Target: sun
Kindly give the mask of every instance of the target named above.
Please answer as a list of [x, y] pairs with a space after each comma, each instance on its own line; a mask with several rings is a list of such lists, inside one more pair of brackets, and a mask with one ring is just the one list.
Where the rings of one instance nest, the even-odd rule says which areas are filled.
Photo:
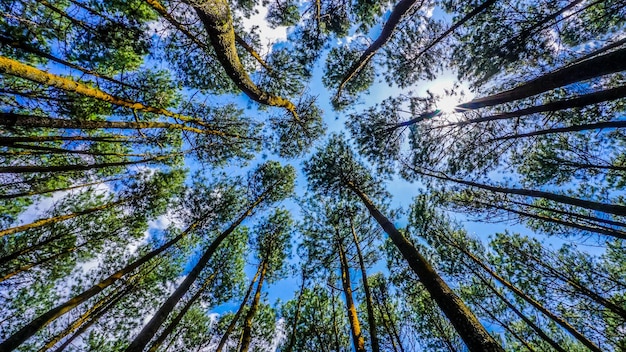
[[436, 104], [438, 110], [439, 109], [440, 110], [444, 113], [452, 113], [457, 112], [456, 107], [459, 103], [457, 99], [456, 98], [452, 96], [444, 95], [441, 99], [440, 98]]

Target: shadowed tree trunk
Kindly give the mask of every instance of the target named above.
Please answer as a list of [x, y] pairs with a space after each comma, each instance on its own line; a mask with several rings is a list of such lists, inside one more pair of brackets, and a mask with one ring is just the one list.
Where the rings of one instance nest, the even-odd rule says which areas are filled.
[[[297, 327], [300, 315], [300, 310], [302, 302], [303, 295], [305, 287], [306, 277], [305, 271], [303, 268], [302, 273], [302, 283], [299, 292], [296, 305], [295, 312], [294, 320], [292, 323], [292, 327], [288, 343], [283, 352], [292, 352], [296, 342]], [[220, 351], [215, 351], [218, 352]]]
[[537, 136], [560, 133], [577, 132], [579, 131], [596, 130], [607, 128], [622, 128], [626, 127], [626, 121], [607, 121], [605, 122], [601, 122], [590, 124], [578, 125], [563, 127], [558, 127], [549, 129], [541, 130], [525, 133], [504, 136], [492, 139], [487, 141], [488, 142], [507, 140]]

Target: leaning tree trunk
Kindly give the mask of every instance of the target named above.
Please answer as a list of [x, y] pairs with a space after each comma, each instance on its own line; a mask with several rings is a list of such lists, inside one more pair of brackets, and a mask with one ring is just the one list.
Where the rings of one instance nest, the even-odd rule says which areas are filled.
[[261, 264], [261, 271], [259, 279], [253, 300], [248, 311], [244, 320], [243, 330], [241, 338], [241, 344], [239, 352], [247, 352], [251, 343], [252, 335], [252, 325], [253, 319], [258, 309], [262, 290], [262, 286], [264, 282], [265, 276], [267, 272], [267, 268], [268, 264], [266, 260], [263, 260]]
[[371, 214], [388, 235], [414, 272], [418, 275], [421, 283], [449, 320], [470, 351], [479, 351], [483, 352], [494, 351], [502, 352], [504, 350], [486, 330], [470, 310], [437, 273], [426, 259], [418, 251], [374, 205], [366, 195], [352, 183], [346, 184], [363, 202]]

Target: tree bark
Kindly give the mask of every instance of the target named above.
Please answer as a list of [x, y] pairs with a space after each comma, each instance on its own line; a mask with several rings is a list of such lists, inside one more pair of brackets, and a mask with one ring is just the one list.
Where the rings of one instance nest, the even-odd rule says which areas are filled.
[[531, 132], [504, 136], [492, 139], [487, 141], [488, 142], [507, 140], [552, 134], [574, 132], [592, 130], [597, 130], [607, 128], [626, 128], [626, 121], [606, 121], [596, 123], [563, 127], [551, 128], [552, 129], [539, 130]]
[[149, 322], [145, 326], [126, 349], [125, 352], [142, 352], [174, 308], [198, 277], [224, 239], [230, 235], [246, 218], [252, 214], [256, 207], [262, 203], [268, 196], [270, 191], [266, 189], [247, 209], [244, 213], [215, 239], [206, 250], [198, 262], [178, 287], [161, 306]]
[[505, 351], [485, 329], [474, 315], [458, 296], [451, 290], [445, 282], [435, 271], [427, 260], [417, 250], [374, 205], [370, 199], [352, 183], [346, 184], [363, 202], [371, 214], [388, 235], [412, 269], [418, 276], [422, 284], [449, 320], [465, 343], [470, 351], [496, 351], [500, 352]]
[[459, 110], [474, 109], [497, 105], [518, 100], [529, 97], [560, 87], [608, 74], [626, 70], [626, 47], [613, 52], [571, 65], [543, 75], [537, 78], [527, 82], [515, 88], [499, 93], [485, 97], [476, 99], [466, 103], [458, 105]]
[[239, 352], [247, 352], [251, 343], [252, 335], [252, 322], [255, 315], [257, 311], [259, 306], [263, 283], [267, 272], [267, 268], [268, 264], [266, 260], [262, 260], [260, 271], [261, 272], [253, 300], [248, 311], [244, 320], [244, 322]]
[[350, 325], [353, 344], [356, 351], [359, 352], [365, 352], [365, 348], [364, 339], [361, 330], [356, 309], [354, 302], [351, 284], [350, 269], [343, 246], [338, 236], [338, 230], [336, 239], [338, 252], [340, 261], [342, 285], [346, 302], [346, 310]]
[[[285, 347], [284, 352], [292, 352], [296, 342], [297, 328], [298, 323], [300, 315], [300, 310], [302, 302], [303, 294], [304, 293], [306, 278], [305, 271], [303, 268], [302, 273], [302, 283], [299, 292], [296, 306], [295, 311], [294, 321], [292, 323], [292, 329], [287, 346]], [[219, 350], [215, 352], [220, 352]]]
[[235, 44], [235, 34], [229, 4], [227, 0], [217, 0], [209, 2], [205, 2], [201, 4], [193, 4], [194, 8], [204, 25], [217, 57], [227, 74], [239, 89], [251, 99], [259, 103], [266, 105], [280, 107], [284, 108], [290, 112], [297, 121], [299, 120], [295, 105], [287, 99], [270, 94], [262, 90], [252, 82], [241, 62], [238, 55]]
[[350, 219], [350, 224], [359, 263], [362, 278], [361, 278], [366, 300], [366, 304], [368, 319], [368, 325], [372, 352], [379, 352], [380, 349], [377, 334], [377, 328], [375, 320], [371, 290], [367, 278], [367, 273], [364, 259], [362, 254], [358, 237], [351, 218]]
[[237, 322], [242, 314], [247, 302], [248, 301], [254, 287], [254, 285], [261, 271], [261, 266], [259, 266], [251, 282], [250, 283], [242, 301], [236, 313], [219, 342], [215, 352], [221, 352], [229, 337], [232, 332], [235, 328]]

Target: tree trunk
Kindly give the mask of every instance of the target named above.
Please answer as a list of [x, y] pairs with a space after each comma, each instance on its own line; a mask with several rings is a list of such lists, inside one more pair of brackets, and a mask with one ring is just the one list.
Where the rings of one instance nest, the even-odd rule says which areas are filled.
[[492, 277], [513, 292], [519, 297], [541, 312], [567, 331], [590, 350], [597, 352], [602, 352], [599, 348], [568, 323], [545, 308], [537, 301], [527, 295], [515, 286], [500, 276], [475, 256], [464, 248], [453, 242], [448, 240], [448, 243], [462, 252], [469, 258], [483, 269]]
[[200, 125], [205, 125], [202, 121], [195, 118], [172, 112], [168, 110], [144, 105], [140, 103], [127, 100], [111, 95], [96, 88], [72, 80], [61, 76], [55, 75], [21, 63], [15, 60], [0, 55], [0, 73], [7, 74], [32, 81], [38, 83], [99, 100], [136, 111], [151, 113], [162, 115], [188, 122], [196, 123]]
[[81, 141], [96, 142], [119, 143], [142, 143], [146, 141], [131, 140], [128, 136], [122, 135], [113, 135], [109, 136], [30, 136], [8, 137], [0, 137], [0, 145], [6, 146], [10, 146], [15, 143], [32, 143], [58, 141]]
[[349, 320], [354, 347], [357, 352], [365, 352], [365, 348], [364, 339], [361, 330], [355, 305], [354, 304], [353, 295], [351, 285], [351, 280], [349, 271], [350, 269], [343, 246], [338, 236], [339, 235], [337, 230], [337, 239], [336, 237], [337, 246], [340, 262], [342, 283], [346, 304], [347, 315]]
[[13, 334], [0, 344], [0, 351], [12, 351], [25, 341], [50, 323], [104, 290], [125, 276], [157, 256], [174, 245], [191, 232], [200, 224], [203, 219], [195, 222], [180, 234], [160, 247], [150, 252], [141, 258], [119, 270], [82, 293], [59, 305], [47, 311]]
[[262, 286], [267, 272], [267, 268], [268, 264], [266, 260], [263, 260], [261, 264], [261, 271], [259, 279], [253, 300], [247, 313], [244, 321], [243, 330], [241, 338], [241, 343], [240, 347], [239, 352], [247, 352], [249, 348], [251, 342], [252, 336], [252, 322], [255, 315], [257, 311], [260, 302], [260, 298], [262, 290]]
[[496, 2], [498, 0], [486, 0], [485, 2], [475, 8], [470, 13], [466, 14], [463, 18], [456, 22], [449, 28], [440, 35], [434, 40], [432, 41], [414, 57], [415, 62], [418, 59], [429, 50], [444, 39], [450, 34], [467, 22], [469, 20], [479, 14], [486, 9]]
[[167, 155], [163, 155], [132, 161], [115, 162], [84, 165], [63, 165], [41, 166], [12, 166], [0, 167], [0, 174], [5, 173], [17, 174], [24, 173], [33, 173], [56, 172], [89, 171], [87, 170], [100, 169], [110, 167], [114, 167], [127, 166], [159, 161], [166, 160], [176, 155], [181, 155], [184, 153], [172, 153]]
[[472, 268], [468, 265], [466, 265], [470, 271], [482, 281], [484, 285], [488, 287], [499, 299], [521, 319], [542, 339], [548, 343], [553, 349], [559, 352], [568, 352], [563, 348], [529, 318], [527, 317], [505, 297], [492, 285], [484, 278]]
[[370, 336], [372, 352], [379, 352], [380, 349], [377, 334], [377, 329], [375, 320], [371, 290], [367, 278], [367, 273], [364, 259], [362, 254], [358, 237], [351, 218], [350, 219], [350, 224], [359, 263], [362, 279], [362, 284], [364, 289], [368, 319], [369, 334]]
[[535, 350], [530, 346], [526, 340], [525, 340], [517, 333], [509, 327], [509, 325], [505, 323], [500, 320], [491, 312], [486, 308], [477, 302], [473, 303], [480, 308], [488, 315], [490, 319], [494, 321], [508, 332], [524, 346], [527, 350], [531, 352], [535, 352]]
[[162, 122], [142, 121], [131, 122], [121, 121], [105, 121], [75, 120], [56, 118], [44, 116], [17, 114], [15, 113], [2, 112], [0, 115], [0, 125], [12, 127], [43, 128], [66, 129], [91, 130], [96, 129], [160, 129], [179, 130], [191, 132], [199, 134], [226, 136], [240, 138], [236, 135], [231, 135], [221, 131], [191, 127], [182, 124]]
[[537, 113], [549, 112], [577, 108], [581, 108], [586, 106], [614, 100], [620, 99], [626, 96], [626, 85], [608, 89], [582, 95], [569, 99], [554, 101], [544, 104], [509, 112], [500, 113], [495, 115], [487, 116], [461, 121], [436, 127], [441, 128], [455, 126], [464, 126], [470, 124], [486, 122], [525, 116]]
[[80, 216], [95, 213], [104, 210], [126, 203], [130, 201], [135, 198], [131, 197], [102, 205], [97, 207], [87, 209], [64, 215], [55, 216], [50, 218], [42, 219], [36, 221], [28, 224], [17, 226], [0, 231], [0, 239], [4, 236], [16, 233], [34, 229], [64, 221]]
[[610, 53], [571, 65], [543, 75], [522, 85], [512, 89], [486, 97], [475, 99], [471, 101], [457, 106], [460, 110], [469, 109], [476, 109], [510, 102], [533, 96], [547, 91], [574, 83], [609, 74], [626, 70], [626, 47]]
[[492, 139], [486, 142], [516, 139], [550, 134], [563, 133], [583, 131], [592, 130], [597, 130], [607, 128], [622, 128], [626, 127], [626, 121], [606, 121], [596, 123], [563, 127], [559, 127], [525, 133], [504, 136]]
[[[292, 329], [287, 346], [285, 347], [284, 352], [292, 352], [295, 345], [297, 332], [297, 327], [300, 315], [300, 310], [302, 302], [302, 299], [305, 287], [306, 277], [305, 272], [305, 268], [302, 271], [302, 283], [300, 288], [296, 305], [295, 312], [294, 320], [292, 323]], [[220, 351], [215, 351], [218, 352]]]
[[542, 198], [587, 209], [600, 211], [605, 213], [623, 216], [626, 216], [626, 206], [602, 203], [575, 198], [564, 195], [536, 190], [532, 190], [512, 188], [505, 188], [477, 183], [475, 182], [452, 178], [447, 176], [442, 176], [416, 170], [417, 169], [412, 168], [413, 171], [422, 175], [436, 178], [441, 180], [454, 182], [456, 183], [504, 194], [513, 194], [537, 198]]
[[185, 315], [193, 305], [201, 296], [205, 290], [207, 286], [213, 282], [213, 280], [217, 274], [217, 271], [208, 277], [203, 284], [191, 298], [187, 301], [183, 307], [174, 318], [168, 325], [161, 333], [149, 349], [148, 352], [156, 352], [158, 349], [171, 333], [174, 331]]
[[284, 108], [290, 112], [296, 120], [299, 120], [295, 105], [290, 101], [284, 98], [275, 96], [264, 91], [254, 84], [246, 72], [238, 56], [235, 44], [235, 34], [229, 4], [226, 0], [216, 0], [209, 3], [197, 3], [193, 4], [194, 8], [204, 25], [213, 47], [217, 58], [219, 60], [227, 74], [239, 89], [251, 99], [262, 104]]
[[[69, 191], [75, 189], [83, 188], [97, 185], [110, 182], [114, 182], [122, 180], [124, 178], [113, 178], [111, 179], [101, 180], [99, 181], [67, 187], [62, 188], [52, 189], [37, 191], [32, 191], [10, 194], [6, 194], [0, 195], [0, 199], [12, 199], [29, 196], [34, 196], [57, 192], [62, 192]], [[1, 258], [0, 261], [1, 264]]]
[[383, 27], [379, 36], [361, 55], [357, 61], [353, 63], [344, 76], [339, 86], [336, 94], [333, 100], [338, 100], [341, 95], [341, 93], [347, 83], [358, 75], [380, 48], [390, 40], [397, 26], [399, 25], [402, 18], [413, 6], [418, 0], [400, 0], [396, 5], [390, 15]]
[[445, 282], [435, 271], [427, 260], [417, 250], [374, 205], [369, 198], [352, 183], [346, 184], [363, 202], [371, 214], [388, 235], [414, 272], [418, 275], [421, 283], [449, 320], [465, 343], [470, 351], [505, 351], [485, 329], [474, 315], [458, 296], [451, 290]]
[[250, 283], [242, 301], [236, 313], [219, 342], [215, 352], [221, 352], [229, 337], [233, 330], [235, 329], [237, 322], [242, 314], [248, 300], [251, 294], [255, 283], [261, 271], [261, 267], [260, 264], [251, 282]]
[[178, 287], [161, 306], [149, 322], [145, 326], [126, 349], [125, 352], [140, 352], [144, 350], [146, 346], [154, 336], [157, 331], [167, 318], [176, 305], [189, 289], [198, 277], [224, 239], [234, 231], [248, 216], [252, 214], [256, 207], [262, 203], [269, 194], [269, 190], [265, 190], [247, 209], [244, 213], [214, 240], [204, 253], [198, 262], [181, 283]]

